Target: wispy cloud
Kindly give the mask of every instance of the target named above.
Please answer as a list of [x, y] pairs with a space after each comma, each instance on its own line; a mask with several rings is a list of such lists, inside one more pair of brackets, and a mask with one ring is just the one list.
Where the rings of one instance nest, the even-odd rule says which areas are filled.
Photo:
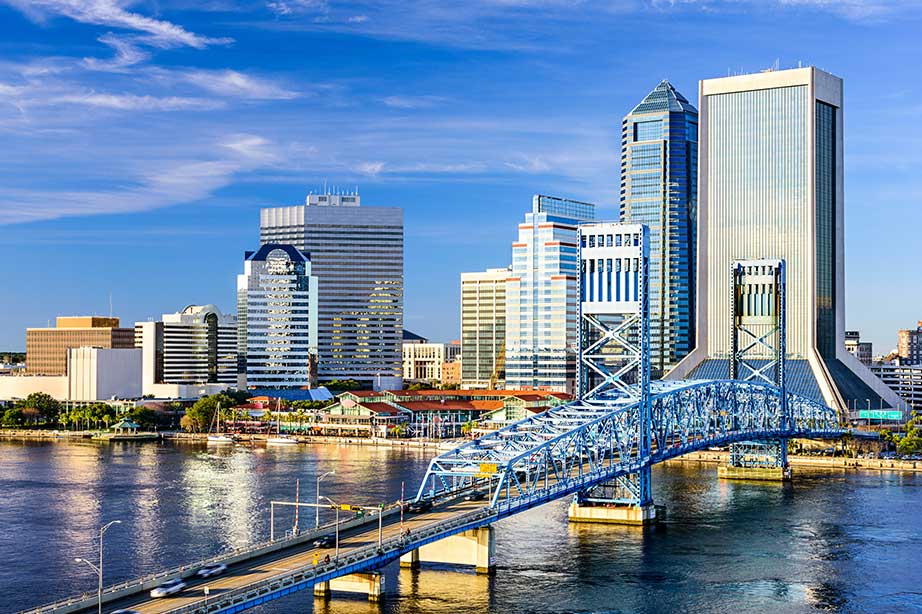
[[142, 50], [127, 38], [117, 36], [108, 32], [97, 40], [111, 47], [115, 53], [113, 58], [105, 60], [97, 58], [84, 58], [83, 65], [93, 70], [114, 71], [120, 71], [145, 61], [150, 58], [150, 54]]
[[399, 109], [416, 109], [429, 108], [446, 101], [447, 99], [441, 96], [426, 95], [418, 96], [410, 96], [392, 95], [381, 99], [386, 106]]
[[214, 109], [221, 106], [220, 102], [206, 99], [174, 96], [158, 97], [147, 95], [115, 94], [105, 93], [87, 92], [85, 93], [73, 93], [39, 99], [31, 100], [31, 104], [44, 104], [48, 105], [63, 104], [72, 104], [124, 111], [158, 111], [201, 110]]
[[193, 33], [178, 25], [168, 21], [156, 19], [126, 9], [123, 2], [116, 0], [3, 0], [34, 20], [43, 21], [52, 16], [63, 16], [82, 23], [118, 28], [143, 33], [145, 42], [152, 45], [165, 48], [185, 46], [201, 49], [213, 44], [225, 44], [233, 41], [229, 38], [223, 37], [214, 38]]
[[[229, 70], [182, 70], [172, 71], [172, 77], [182, 80], [213, 93], [224, 96], [260, 100], [287, 100], [299, 97], [298, 93], [287, 89], [271, 81], [228, 69]], [[171, 74], [167, 71], [161, 71], [161, 74]]]

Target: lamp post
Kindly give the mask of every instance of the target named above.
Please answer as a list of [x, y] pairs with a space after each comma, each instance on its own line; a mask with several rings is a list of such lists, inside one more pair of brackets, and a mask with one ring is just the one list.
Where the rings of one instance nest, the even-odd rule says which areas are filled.
[[[320, 482], [327, 476], [336, 474], [334, 469], [333, 471], [329, 471], [318, 476], [316, 482], [316, 502], [319, 506], [321, 495], [320, 494]], [[320, 524], [319, 515], [319, 507], [315, 508], [315, 528], [319, 528]]]
[[338, 561], [339, 549], [339, 517], [340, 505], [328, 497], [322, 496], [321, 498], [325, 499], [331, 503], [335, 508], [336, 513], [335, 518], [335, 557]]
[[121, 524], [120, 520], [114, 520], [102, 526], [99, 531], [99, 559], [98, 566], [86, 559], [78, 557], [73, 560], [78, 563], [85, 563], [95, 571], [98, 577], [98, 614], [102, 614], [102, 601], [103, 579], [103, 538], [106, 531], [114, 524]]

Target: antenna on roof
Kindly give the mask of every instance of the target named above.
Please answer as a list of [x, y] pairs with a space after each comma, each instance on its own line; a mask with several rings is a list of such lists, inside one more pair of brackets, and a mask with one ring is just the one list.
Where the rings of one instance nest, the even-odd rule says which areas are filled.
[[109, 298], [109, 316], [111, 319], [113, 310], [112, 305], [112, 293], [110, 289]]

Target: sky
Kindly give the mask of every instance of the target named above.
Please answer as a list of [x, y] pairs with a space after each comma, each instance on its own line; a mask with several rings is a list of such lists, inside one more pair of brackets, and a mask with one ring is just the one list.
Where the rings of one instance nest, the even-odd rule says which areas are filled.
[[244, 251], [258, 246], [259, 207], [296, 204], [325, 185], [361, 192], [363, 206], [399, 206], [405, 209], [405, 327], [436, 341], [459, 337], [459, 272], [509, 265], [516, 228], [537, 192], [598, 203], [600, 219], [617, 219], [621, 118], [664, 78], [695, 103], [699, 80], [779, 66], [815, 65], [845, 79], [846, 322], [883, 353], [896, 345], [896, 331], [922, 319], [922, 280], [917, 262], [922, 205], [922, 0], [435, 0], [407, 1], [257, 0], [0, 0], [0, 350], [23, 350], [26, 326], [44, 326], [57, 315], [108, 314], [109, 308], [127, 324], [209, 302], [231, 313]]

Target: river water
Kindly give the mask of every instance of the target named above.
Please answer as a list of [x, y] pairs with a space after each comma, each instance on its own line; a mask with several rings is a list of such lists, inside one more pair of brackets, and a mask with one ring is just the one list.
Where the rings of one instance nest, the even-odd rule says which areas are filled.
[[[881, 472], [796, 469], [793, 485], [718, 482], [715, 466], [686, 463], [654, 468], [655, 503], [667, 506], [667, 518], [653, 529], [567, 524], [565, 500], [549, 504], [497, 523], [497, 571], [491, 578], [464, 570], [426, 569], [416, 573], [391, 566], [386, 572], [387, 599], [376, 606], [357, 596], [316, 602], [308, 590], [251, 610], [267, 614], [323, 613], [638, 612], [922, 612], [922, 528], [922, 475]], [[337, 471], [322, 482], [322, 494], [359, 505], [399, 499], [403, 481], [408, 495], [420, 484], [430, 453], [416, 450], [330, 445], [206, 449], [204, 445], [166, 443], [0, 442], [0, 612], [12, 612], [69, 595], [96, 589], [94, 572], [73, 562], [75, 556], [96, 557], [93, 535], [101, 523], [121, 519], [106, 535], [106, 584], [118, 581], [268, 538], [269, 499], [294, 499], [296, 479], [300, 479], [302, 501], [314, 497], [318, 473]], [[313, 525], [313, 514], [301, 511], [300, 527]], [[277, 527], [291, 527], [291, 515], [277, 519]]]

